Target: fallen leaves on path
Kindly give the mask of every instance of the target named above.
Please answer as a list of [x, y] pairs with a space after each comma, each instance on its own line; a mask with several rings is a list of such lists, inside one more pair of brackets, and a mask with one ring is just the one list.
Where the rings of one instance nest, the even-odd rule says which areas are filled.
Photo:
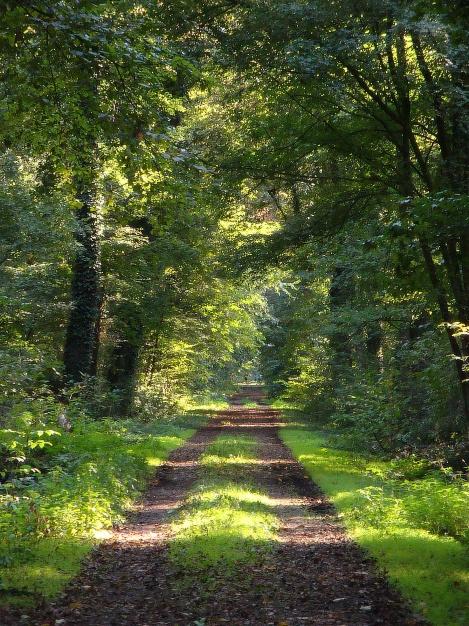
[[[54, 603], [44, 606], [20, 621], [14, 610], [4, 613], [2, 626], [193, 626], [214, 626], [228, 624], [232, 626], [415, 626], [424, 624], [376, 570], [372, 561], [345, 534], [331, 506], [278, 437], [279, 413], [267, 407], [244, 409], [241, 405], [242, 393], [231, 409], [222, 412], [182, 447], [172, 453], [129, 520], [93, 552], [80, 575]], [[244, 476], [268, 493], [281, 524], [279, 540], [268, 554], [260, 554], [258, 561], [225, 578], [221, 576], [211, 580], [192, 578], [176, 568], [169, 560], [167, 548], [170, 537], [169, 515], [181, 505], [197, 477], [197, 460], [211, 441], [221, 433], [226, 432], [255, 436], [259, 444], [259, 462], [240, 469]]]

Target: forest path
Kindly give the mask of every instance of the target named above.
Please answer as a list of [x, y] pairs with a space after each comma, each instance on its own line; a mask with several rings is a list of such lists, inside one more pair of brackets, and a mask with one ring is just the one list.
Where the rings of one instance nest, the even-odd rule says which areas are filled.
[[[231, 408], [219, 413], [183, 446], [172, 453], [169, 459], [157, 473], [146, 495], [124, 526], [114, 532], [112, 538], [100, 545], [86, 562], [82, 572], [59, 599], [20, 623], [38, 626], [213, 626], [227, 624], [234, 626], [301, 626], [309, 624], [320, 626], [408, 626], [422, 623], [376, 570], [372, 562], [344, 533], [332, 507], [318, 488], [310, 480], [278, 436], [279, 413], [266, 406], [243, 407], [245, 399], [262, 402], [262, 392], [256, 387], [244, 387], [234, 398]], [[198, 476], [198, 458], [219, 434], [248, 435], [257, 441], [256, 462], [239, 468], [240, 479], [250, 481], [269, 494], [273, 511], [281, 523], [274, 548], [254, 564], [243, 564], [237, 572], [218, 582], [216, 588], [204, 589], [204, 581], [197, 578], [181, 587], [184, 576], [169, 559], [168, 548], [171, 538], [171, 514], [181, 506]]]

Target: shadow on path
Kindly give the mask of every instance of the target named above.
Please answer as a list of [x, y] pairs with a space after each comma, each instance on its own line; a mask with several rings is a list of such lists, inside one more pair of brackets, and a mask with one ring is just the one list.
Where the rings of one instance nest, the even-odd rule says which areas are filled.
[[[213, 626], [227, 624], [234, 626], [298, 626], [306, 624], [321, 626], [410, 626], [424, 623], [422, 619], [414, 615], [402, 599], [376, 570], [373, 563], [357, 545], [348, 539], [336, 517], [334, 510], [278, 437], [279, 413], [266, 406], [244, 408], [246, 399], [259, 403], [263, 401], [262, 389], [245, 387], [235, 396], [232, 408], [221, 412], [183, 446], [172, 453], [169, 459], [158, 471], [144, 499], [136, 506], [127, 523], [113, 533], [112, 538], [100, 545], [86, 562], [81, 573], [57, 601], [43, 607], [22, 622], [13, 614], [1, 625], [68, 626]], [[240, 570], [222, 580], [210, 581], [188, 575], [169, 562], [167, 546], [171, 537], [170, 514], [180, 507], [197, 478], [199, 457], [213, 440], [221, 434], [248, 434], [258, 441], [258, 460], [238, 465], [240, 479], [251, 481], [270, 496], [272, 512], [280, 518], [280, 532], [272, 550], [253, 565], [242, 565]]]

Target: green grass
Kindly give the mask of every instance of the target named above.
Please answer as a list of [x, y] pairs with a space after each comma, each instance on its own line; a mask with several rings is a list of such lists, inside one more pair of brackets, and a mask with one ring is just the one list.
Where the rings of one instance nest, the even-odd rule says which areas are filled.
[[68, 538], [63, 537], [57, 538], [52, 537], [39, 540], [32, 545], [26, 558], [22, 557], [14, 560], [8, 568], [0, 570], [3, 589], [0, 598], [1, 603], [25, 606], [32, 604], [40, 597], [50, 598], [58, 594], [69, 580], [77, 574], [82, 560], [96, 544], [96, 539], [86, 537]]
[[193, 398], [186, 398], [182, 403], [183, 410], [193, 412], [210, 412], [228, 409], [229, 405], [225, 397], [215, 396], [200, 396]]
[[254, 439], [244, 436], [235, 437], [227, 435], [221, 435], [210, 445], [200, 459], [200, 463], [204, 471], [205, 476], [214, 474], [220, 476], [220, 474], [229, 475], [236, 480], [237, 468], [232, 466], [247, 465], [251, 464], [255, 461], [256, 447], [256, 443]]
[[201, 422], [202, 416], [185, 417], [143, 425], [131, 421], [119, 422], [78, 423], [73, 432], [63, 434], [43, 451], [50, 469], [27, 489], [4, 497], [0, 505], [0, 546], [3, 565], [0, 567], [1, 603], [29, 604], [39, 596], [48, 598], [56, 595], [79, 570], [82, 559], [114, 523], [121, 521], [132, 502], [144, 489], [147, 479], [172, 450], [181, 445]]
[[242, 398], [241, 403], [244, 408], [257, 408], [263, 405], [259, 405], [256, 401], [254, 401], [247, 399], [243, 399]]
[[[417, 519], [406, 504], [429, 479], [424, 478], [413, 483], [404, 482], [400, 495], [396, 482], [386, 478], [393, 469], [392, 462], [374, 460], [329, 446], [326, 437], [320, 433], [309, 430], [300, 424], [294, 424], [282, 429], [281, 434], [283, 440], [310, 475], [330, 498], [339, 512], [351, 536], [375, 557], [379, 565], [385, 569], [390, 579], [425, 617], [436, 626], [460, 626], [469, 623], [469, 579], [467, 547], [452, 537], [436, 534], [418, 526]], [[447, 498], [458, 506], [467, 493], [465, 488], [449, 486], [446, 492]], [[430, 507], [442, 505], [438, 499], [419, 499], [421, 507], [428, 507], [426, 518], [435, 517], [435, 511]], [[431, 483], [427, 483], [429, 488], [433, 491]], [[421, 518], [425, 518], [425, 509]]]
[[255, 562], [268, 552], [276, 539], [277, 518], [271, 511], [272, 503], [267, 495], [246, 481], [238, 480], [244, 469], [255, 461], [256, 442], [248, 437], [219, 436], [209, 447], [201, 459], [202, 476], [174, 521], [172, 527], [174, 535], [170, 545], [170, 559], [181, 571], [189, 581], [195, 578], [203, 579], [207, 585], [218, 578], [226, 578], [244, 564]]

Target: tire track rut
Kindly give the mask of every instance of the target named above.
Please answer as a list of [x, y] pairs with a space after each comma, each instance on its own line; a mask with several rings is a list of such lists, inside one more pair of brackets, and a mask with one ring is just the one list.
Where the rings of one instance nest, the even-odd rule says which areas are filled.
[[[263, 402], [260, 389], [245, 387], [233, 399], [233, 406], [215, 417], [180, 448], [174, 451], [156, 474], [145, 496], [137, 505], [126, 523], [114, 531], [111, 538], [100, 545], [85, 562], [81, 573], [55, 602], [40, 607], [25, 620], [15, 611], [5, 618], [4, 625], [47, 626], [216, 626], [229, 624], [233, 626], [412, 626], [425, 623], [406, 603], [377, 570], [373, 562], [345, 533], [332, 506], [279, 438], [280, 417], [278, 412], [266, 406], [243, 408], [242, 403], [245, 398]], [[198, 476], [198, 460], [208, 445], [220, 434], [244, 434], [254, 437], [258, 443], [258, 458], [256, 463], [239, 467], [240, 478], [249, 480], [268, 493], [273, 502], [273, 511], [280, 520], [279, 540], [270, 553], [259, 562], [248, 566], [208, 591], [203, 580], [194, 580], [181, 589], [181, 574], [168, 559], [167, 547], [171, 537], [171, 514], [181, 506]]]

